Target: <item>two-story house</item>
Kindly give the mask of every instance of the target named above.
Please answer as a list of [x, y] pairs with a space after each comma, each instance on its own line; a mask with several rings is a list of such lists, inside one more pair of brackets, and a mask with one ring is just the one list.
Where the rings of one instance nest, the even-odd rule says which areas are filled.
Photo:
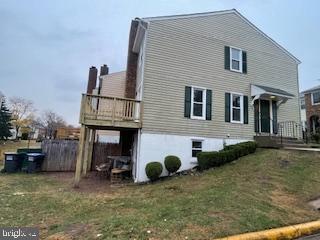
[[[145, 166], [150, 161], [162, 161], [168, 155], [176, 155], [182, 160], [181, 170], [189, 169], [197, 165], [196, 156], [198, 152], [220, 150], [225, 145], [254, 139], [256, 135], [278, 135], [279, 123], [290, 122], [300, 122], [298, 75], [298, 65], [300, 61], [260, 30], [237, 11], [231, 10], [193, 14], [145, 18], [133, 20], [130, 28], [127, 68], [126, 72], [125, 97], [121, 99], [102, 97], [107, 102], [117, 107], [105, 108], [97, 111], [91, 108], [91, 112], [87, 112], [94, 96], [84, 95], [81, 119], [83, 133], [88, 129], [115, 129], [120, 131], [120, 138], [127, 140], [126, 146], [130, 146], [132, 159], [132, 175], [135, 182], [146, 181]], [[78, 154], [78, 180], [82, 167], [81, 162], [86, 162], [86, 154]], [[109, 112], [110, 117], [103, 117], [99, 111]]]

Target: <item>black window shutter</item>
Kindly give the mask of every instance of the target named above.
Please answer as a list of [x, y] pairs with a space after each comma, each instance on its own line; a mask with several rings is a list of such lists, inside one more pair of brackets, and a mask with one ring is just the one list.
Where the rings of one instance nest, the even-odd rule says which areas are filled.
[[246, 51], [242, 51], [242, 72], [246, 74], [247, 72], [247, 55]]
[[230, 47], [226, 46], [224, 47], [225, 63], [225, 68], [226, 70], [230, 70]]
[[244, 96], [243, 98], [244, 110], [244, 124], [248, 124], [248, 96]]
[[211, 117], [212, 113], [211, 114], [212, 110], [212, 90], [207, 89], [206, 92], [206, 120], [210, 120], [212, 119], [212, 115]]
[[225, 93], [225, 122], [230, 122], [230, 93]]
[[259, 124], [259, 100], [255, 100], [254, 103], [254, 115], [255, 123], [254, 121], [255, 132], [259, 132], [259, 127], [260, 129]]
[[276, 101], [272, 101], [272, 107], [273, 123], [272, 121], [273, 125], [273, 133], [276, 134], [277, 134], [278, 129], [277, 128], [277, 105]]
[[187, 86], [185, 88], [185, 98], [184, 113], [184, 117], [190, 118], [191, 108], [191, 87]]

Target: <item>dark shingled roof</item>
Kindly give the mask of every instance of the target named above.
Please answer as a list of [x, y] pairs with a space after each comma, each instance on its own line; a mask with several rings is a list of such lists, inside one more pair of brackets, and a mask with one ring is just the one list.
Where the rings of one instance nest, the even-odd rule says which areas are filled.
[[278, 94], [288, 96], [293, 97], [296, 96], [292, 94], [280, 89], [270, 87], [253, 84], [256, 86], [266, 91], [266, 92]]
[[320, 85], [319, 85], [317, 86], [316, 86], [312, 88], [302, 91], [303, 94], [308, 93], [315, 91], [320, 90]]

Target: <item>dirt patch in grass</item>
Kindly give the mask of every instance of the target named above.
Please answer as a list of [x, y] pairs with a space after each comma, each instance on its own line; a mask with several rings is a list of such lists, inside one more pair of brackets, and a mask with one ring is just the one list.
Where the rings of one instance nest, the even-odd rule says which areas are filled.
[[278, 207], [288, 208], [288, 206], [295, 205], [297, 202], [297, 200], [295, 196], [291, 194], [287, 193], [286, 194], [283, 190], [277, 189], [276, 189], [272, 191], [270, 196], [272, 201], [275, 205], [280, 206]]
[[67, 186], [69, 190], [84, 193], [86, 193], [91, 194], [89, 193], [99, 194], [103, 193], [108, 194], [112, 194], [113, 192], [113, 188], [114, 188], [109, 180], [101, 178], [102, 177], [97, 176], [95, 172], [90, 172], [87, 177], [81, 179], [80, 186], [79, 188], [73, 188], [74, 178], [74, 172], [51, 172], [49, 173], [43, 173], [45, 176], [59, 182], [64, 183], [62, 184], [68, 185]]
[[193, 224], [187, 224], [183, 229], [180, 234], [180, 236], [176, 239], [204, 239], [208, 238], [209, 235], [210, 237], [212, 230], [212, 228]]

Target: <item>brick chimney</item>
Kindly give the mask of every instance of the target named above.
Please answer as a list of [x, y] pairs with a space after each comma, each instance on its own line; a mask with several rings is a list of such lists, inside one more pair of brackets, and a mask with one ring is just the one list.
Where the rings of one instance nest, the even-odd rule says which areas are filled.
[[101, 66], [100, 69], [99, 83], [98, 88], [98, 93], [99, 95], [101, 91], [103, 78], [101, 78], [101, 76], [108, 75], [109, 71], [109, 69], [107, 65], [105, 64]]
[[109, 69], [107, 65], [105, 64], [101, 66], [100, 69], [100, 76], [107, 75], [109, 73]]
[[135, 20], [134, 19], [131, 23], [131, 27], [129, 35], [129, 43], [128, 48], [127, 63], [126, 76], [125, 93], [125, 97], [128, 98], [135, 98], [136, 77], [137, 64], [138, 60], [138, 54], [134, 53], [132, 50], [139, 22]]
[[96, 87], [97, 77], [97, 72], [98, 72], [96, 67], [92, 66], [89, 70], [88, 82], [87, 89], [87, 94], [91, 94], [93, 93], [93, 89], [97, 88]]

